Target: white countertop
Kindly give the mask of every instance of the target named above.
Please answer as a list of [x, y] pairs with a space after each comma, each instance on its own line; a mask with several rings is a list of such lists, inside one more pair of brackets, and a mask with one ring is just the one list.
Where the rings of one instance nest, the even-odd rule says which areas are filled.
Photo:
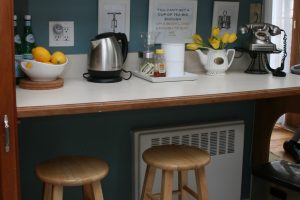
[[192, 81], [153, 83], [144, 80], [133, 76], [129, 81], [124, 80], [116, 83], [91, 83], [80, 77], [78, 78], [65, 78], [65, 82], [63, 88], [48, 90], [28, 90], [17, 87], [16, 91], [17, 103], [17, 107], [50, 106], [68, 104], [79, 104], [118, 101], [138, 100], [158, 98], [167, 98], [198, 95], [227, 94], [239, 92], [271, 90], [300, 87], [300, 76], [292, 74], [288, 74], [286, 78], [278, 77], [274, 77], [270, 74], [262, 75], [247, 74], [242, 72], [227, 72], [226, 75], [211, 76], [203, 74], [199, 74], [198, 80]]
[[[160, 83], [152, 83], [134, 76], [129, 80], [125, 80], [115, 83], [94, 83], [86, 81], [81, 75], [87, 71], [87, 54], [73, 55], [68, 55], [69, 61], [62, 75], [64, 79], [64, 86], [58, 89], [44, 90], [34, 90], [22, 89], [17, 86], [16, 91], [17, 109], [18, 117], [26, 117], [75, 114], [140, 109], [192, 105], [234, 101], [264, 99], [269, 98], [288, 96], [300, 95], [300, 76], [292, 74], [287, 74], [287, 77], [274, 77], [270, 74], [263, 74], [259, 75], [251, 74], [247, 74], [243, 72], [248, 65], [249, 61], [247, 57], [236, 59], [225, 75], [218, 75], [214, 76], [206, 75], [203, 68], [194, 52], [188, 52], [186, 55], [185, 68], [188, 72], [197, 74], [199, 79], [192, 81], [166, 82]], [[133, 70], [138, 66], [137, 53], [129, 53], [125, 65], [126, 69]]]

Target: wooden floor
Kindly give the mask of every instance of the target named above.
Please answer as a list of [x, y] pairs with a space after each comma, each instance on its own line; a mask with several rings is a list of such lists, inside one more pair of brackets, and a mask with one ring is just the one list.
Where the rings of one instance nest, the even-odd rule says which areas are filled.
[[281, 159], [292, 161], [290, 162], [294, 162], [292, 157], [284, 151], [283, 146], [284, 141], [291, 139], [294, 134], [294, 131], [290, 130], [288, 130], [280, 126], [276, 125], [273, 130], [272, 137], [271, 135], [270, 150], [269, 159], [270, 161], [275, 160], [283, 160]]

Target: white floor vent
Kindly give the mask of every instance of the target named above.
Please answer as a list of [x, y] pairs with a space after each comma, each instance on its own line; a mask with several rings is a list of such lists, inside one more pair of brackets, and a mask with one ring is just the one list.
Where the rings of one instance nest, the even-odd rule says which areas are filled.
[[[154, 129], [140, 130], [133, 130], [134, 147], [133, 151], [134, 161], [134, 200], [139, 200], [141, 193], [144, 176], [146, 168], [146, 165], [142, 159], [142, 154], [148, 147], [166, 144], [184, 144], [193, 146], [207, 150], [211, 154], [212, 158], [210, 163], [206, 168], [209, 196], [209, 200], [240, 200], [241, 196], [242, 173], [243, 155], [244, 133], [244, 125], [243, 121], [231, 121], [233, 122], [228, 122], [204, 124]], [[154, 188], [154, 192], [158, 192], [160, 188], [161, 173], [157, 173]], [[189, 185], [195, 189], [195, 181], [193, 172], [189, 172]], [[174, 176], [174, 186], [177, 186], [177, 172]]]

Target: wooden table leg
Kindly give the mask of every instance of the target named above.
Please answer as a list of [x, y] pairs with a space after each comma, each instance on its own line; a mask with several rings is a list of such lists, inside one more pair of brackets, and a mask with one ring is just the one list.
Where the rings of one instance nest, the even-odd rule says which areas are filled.
[[252, 166], [255, 166], [269, 162], [268, 161], [269, 156], [270, 140], [272, 131], [276, 122], [280, 116], [286, 113], [300, 113], [300, 96], [295, 96], [291, 97], [284, 97], [267, 99], [257, 100], [256, 103], [255, 113], [254, 130], [252, 150]]

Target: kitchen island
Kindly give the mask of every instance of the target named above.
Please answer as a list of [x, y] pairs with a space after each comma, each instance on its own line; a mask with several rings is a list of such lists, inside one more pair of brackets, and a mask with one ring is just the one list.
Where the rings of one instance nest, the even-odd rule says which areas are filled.
[[[288, 74], [286, 78], [273, 77], [272, 75], [252, 75], [239, 72], [229, 72], [224, 76], [208, 76], [200, 73], [198, 80], [193, 81], [153, 83], [134, 77], [128, 81], [124, 81], [117, 83], [103, 84], [91, 83], [81, 78], [66, 78], [64, 87], [59, 89], [39, 91], [26, 90], [17, 88], [17, 112], [22, 125], [22, 121], [28, 120], [41, 118], [49, 121], [49, 115], [51, 119], [61, 116], [60, 120], [55, 120], [59, 125], [77, 127], [73, 120], [67, 125], [69, 120], [66, 116], [74, 116], [78, 122], [89, 124], [85, 114], [97, 116], [97, 120], [109, 120], [114, 115], [119, 115], [121, 119], [133, 114], [149, 113], [148, 123], [140, 122], [140, 127], [154, 125], [149, 121], [155, 117], [171, 116], [181, 110], [180, 114], [185, 113], [197, 115], [196, 119], [201, 121], [203, 115], [210, 116], [204, 119], [214, 120], [227, 119], [239, 117], [238, 112], [248, 112], [253, 116], [254, 129], [251, 124], [251, 116], [246, 125], [248, 137], [244, 140], [249, 143], [245, 155], [252, 154], [252, 159], [245, 158], [244, 168], [264, 163], [268, 161], [269, 144], [271, 132], [278, 117], [287, 112], [293, 112], [300, 113], [300, 107], [297, 103], [300, 99], [300, 80], [298, 75]], [[118, 143], [118, 148], [108, 152], [121, 151], [129, 146], [131, 140], [124, 134], [118, 139], [128, 141], [128, 145]], [[243, 195], [247, 196], [249, 192], [249, 184], [245, 183]], [[162, 124], [166, 124], [171, 120], [161, 119]], [[60, 140], [64, 133], [54, 135]], [[185, 121], [189, 121], [187, 114], [183, 114]], [[130, 170], [130, 165], [126, 165], [125, 169]], [[216, 114], [209, 113], [214, 108]], [[26, 132], [26, 128], [21, 128], [21, 132]], [[196, 112], [202, 112], [200, 118]], [[100, 126], [107, 122], [98, 122]], [[247, 169], [244, 176], [249, 176]], [[177, 119], [171, 123], [178, 123]], [[91, 131], [98, 127], [94, 126]], [[81, 116], [78, 120], [76, 116]], [[62, 119], [66, 119], [65, 124]], [[115, 134], [113, 130], [110, 134]], [[245, 182], [249, 182], [246, 177]]]

